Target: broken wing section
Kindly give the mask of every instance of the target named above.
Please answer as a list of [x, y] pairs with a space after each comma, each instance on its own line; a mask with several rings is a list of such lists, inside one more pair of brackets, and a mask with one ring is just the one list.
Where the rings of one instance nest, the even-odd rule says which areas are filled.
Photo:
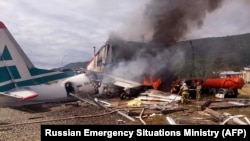
[[17, 99], [19, 101], [26, 101], [26, 100], [34, 98], [38, 96], [38, 94], [34, 91], [29, 89], [23, 88], [16, 88], [18, 89], [14, 89], [10, 91], [2, 92], [0, 93], [3, 97], [4, 96], [11, 98]]
[[143, 85], [143, 84], [138, 82], [132, 81], [118, 77], [113, 76], [109, 75], [107, 76], [109, 77], [113, 80], [113, 84], [117, 86], [124, 87], [125, 89], [128, 88], [135, 88]]
[[145, 85], [145, 84], [134, 81], [133, 81], [119, 77], [107, 74], [103, 74], [104, 76], [104, 78], [102, 82], [102, 85], [104, 89], [103, 92], [106, 95], [111, 95], [111, 97], [112, 97], [117, 94], [119, 95], [121, 99], [129, 98], [138, 96], [141, 92], [143, 92], [148, 89], [150, 89], [153, 87], [150, 85]]

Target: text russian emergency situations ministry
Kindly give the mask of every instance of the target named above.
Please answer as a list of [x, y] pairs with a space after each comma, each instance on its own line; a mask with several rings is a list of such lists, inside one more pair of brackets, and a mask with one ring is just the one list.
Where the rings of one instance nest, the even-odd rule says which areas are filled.
[[228, 126], [219, 126], [222, 128], [215, 128], [211, 129], [207, 128], [185, 128], [185, 126], [179, 127], [177, 130], [175, 125], [174, 129], [165, 127], [163, 128], [154, 128], [152, 129], [148, 128], [144, 128], [140, 126], [135, 129], [124, 126], [124, 128], [102, 128], [101, 130], [96, 128], [77, 128], [73, 129], [69, 128], [65, 129], [61, 128], [60, 129], [46, 128], [42, 131], [42, 136], [45, 137], [78, 137], [101, 137], [108, 138], [121, 137], [126, 138], [141, 137], [181, 137], [185, 136], [192, 137], [200, 137], [219, 138], [223, 138], [238, 137], [244, 139], [244, 138], [248, 138], [247, 135], [247, 130], [243, 128], [228, 128]]

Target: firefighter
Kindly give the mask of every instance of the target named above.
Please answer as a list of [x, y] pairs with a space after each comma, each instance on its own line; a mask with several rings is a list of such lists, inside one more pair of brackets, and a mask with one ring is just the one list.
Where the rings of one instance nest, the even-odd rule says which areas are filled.
[[200, 82], [198, 80], [196, 87], [196, 100], [200, 101], [201, 99], [201, 89], [202, 87]]
[[186, 83], [183, 83], [183, 84], [180, 89], [181, 93], [181, 103], [188, 103], [187, 97], [188, 99], [189, 95], [189, 89]]

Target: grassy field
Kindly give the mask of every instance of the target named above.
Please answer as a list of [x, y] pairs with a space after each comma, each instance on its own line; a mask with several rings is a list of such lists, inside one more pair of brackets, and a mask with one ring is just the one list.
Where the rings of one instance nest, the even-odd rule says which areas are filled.
[[243, 88], [238, 90], [239, 93], [238, 98], [250, 98], [250, 84], [245, 84]]

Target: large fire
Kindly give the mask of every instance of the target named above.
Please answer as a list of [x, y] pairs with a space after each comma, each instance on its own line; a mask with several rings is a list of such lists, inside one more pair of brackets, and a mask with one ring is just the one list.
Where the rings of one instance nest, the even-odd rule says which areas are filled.
[[148, 85], [152, 85], [154, 89], [158, 89], [158, 88], [162, 82], [161, 78], [159, 78], [155, 80], [153, 79], [153, 75], [151, 75], [147, 77], [144, 77], [143, 84]]

